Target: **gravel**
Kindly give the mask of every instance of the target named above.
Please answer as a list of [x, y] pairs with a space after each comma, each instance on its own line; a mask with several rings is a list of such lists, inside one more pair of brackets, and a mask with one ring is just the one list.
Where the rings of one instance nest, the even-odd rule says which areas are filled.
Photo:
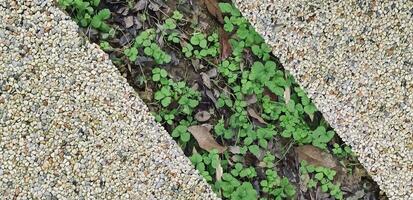
[[236, 0], [236, 4], [244, 14], [273, 48], [273, 52], [307, 92], [332, 126], [345, 142], [350, 145], [359, 156], [360, 161], [390, 199], [413, 199], [413, 33], [413, 1], [409, 0], [388, 1], [324, 0], [256, 0], [250, 1]]
[[0, 0], [0, 195], [2, 199], [167, 199], [216, 199], [208, 184], [198, 174], [178, 146], [161, 126], [154, 121], [147, 108], [110, 61], [107, 55], [99, 49], [97, 45], [91, 44], [77, 33], [78, 26], [48, 0]]

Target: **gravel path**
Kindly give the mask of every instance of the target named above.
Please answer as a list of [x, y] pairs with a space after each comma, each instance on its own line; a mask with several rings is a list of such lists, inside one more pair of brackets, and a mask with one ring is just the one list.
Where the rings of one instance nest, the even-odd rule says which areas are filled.
[[0, 0], [0, 199], [13, 199], [17, 197], [23, 199], [168, 199], [214, 199], [215, 197], [210, 188], [192, 167], [189, 161], [164, 129], [153, 120], [144, 104], [102, 51], [95, 45], [90, 43], [78, 35], [76, 24], [48, 1], [40, 0], [27, 1]]
[[391, 199], [413, 199], [413, 7], [413, 1], [409, 0], [388, 1], [328, 0], [237, 0], [238, 7], [264, 37], [284, 65], [307, 91], [326, 118], [345, 142], [353, 147], [361, 162]]

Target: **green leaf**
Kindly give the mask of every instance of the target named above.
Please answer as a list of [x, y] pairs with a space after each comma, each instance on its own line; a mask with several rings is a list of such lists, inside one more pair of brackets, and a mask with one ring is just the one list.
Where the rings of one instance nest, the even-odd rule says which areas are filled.
[[169, 105], [171, 102], [171, 97], [166, 97], [162, 99], [161, 102], [162, 106], [165, 107], [169, 106]]
[[155, 74], [152, 76], [152, 80], [155, 81], [159, 81], [160, 79], [160, 74]]
[[111, 14], [109, 9], [103, 9], [99, 11], [98, 14], [99, 18], [103, 20], [109, 19], [110, 18], [110, 14]]
[[248, 146], [248, 145], [252, 144], [253, 140], [251, 137], [246, 137], [244, 140], [244, 145]]
[[202, 48], [206, 48], [207, 46], [207, 40], [204, 39], [200, 41], [199, 46]]
[[327, 192], [328, 190], [328, 186], [329, 185], [325, 184], [321, 186], [321, 190], [324, 192]]
[[98, 16], [94, 16], [92, 19], [91, 23], [92, 27], [97, 29], [101, 26], [102, 22], [100, 18]]
[[165, 96], [161, 91], [157, 91], [154, 96], [155, 100], [160, 100], [164, 98]]
[[190, 134], [186, 131], [182, 133], [181, 133], [180, 137], [181, 135], [180, 139], [184, 142], [188, 142], [190, 139]]
[[219, 3], [218, 5], [222, 13], [231, 13], [231, 12], [233, 8], [231, 4], [227, 3]]
[[317, 180], [322, 180], [324, 176], [323, 173], [320, 172], [316, 174], [315, 177]]
[[176, 20], [181, 20], [183, 17], [183, 15], [177, 10], [176, 9], [173, 13], [172, 18]]
[[100, 1], [101, 0], [93, 0], [93, 6], [97, 7], [99, 5]]
[[248, 150], [253, 154], [258, 157], [259, 157], [260, 151], [259, 147], [256, 145], [252, 145], [248, 147]]
[[259, 145], [264, 148], [267, 148], [268, 147], [268, 143], [267, 140], [263, 139], [259, 139]]

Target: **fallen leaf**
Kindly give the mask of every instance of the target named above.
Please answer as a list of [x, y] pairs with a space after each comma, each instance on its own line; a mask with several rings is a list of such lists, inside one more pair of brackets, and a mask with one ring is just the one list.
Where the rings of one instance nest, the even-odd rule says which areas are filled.
[[336, 168], [337, 166], [337, 162], [333, 157], [332, 155], [318, 148], [311, 145], [305, 145], [294, 148], [296, 153], [297, 153], [299, 161], [306, 160], [309, 164], [317, 166], [321, 166], [329, 168]]
[[220, 181], [222, 177], [223, 173], [223, 169], [220, 163], [221, 162], [218, 162], [218, 166], [216, 168], [216, 180]]
[[238, 146], [229, 146], [228, 150], [232, 153], [235, 154], [240, 154], [240, 147]]
[[134, 24], [134, 18], [133, 16], [129, 16], [124, 18], [123, 17], [123, 21], [125, 28], [129, 28], [133, 26]]
[[209, 130], [207, 131], [211, 131], [213, 127], [213, 125], [209, 124], [202, 124], [201, 126], [205, 127]]
[[223, 24], [224, 23], [223, 16], [218, 6], [217, 0], [204, 0], [204, 3], [209, 13], [216, 18], [219, 22]]
[[221, 28], [219, 30], [219, 35], [220, 49], [221, 47], [220, 51], [221, 55], [220, 54], [221, 60], [224, 60], [229, 57], [232, 53], [232, 47], [230, 43], [229, 42], [229, 37], [227, 33]]
[[194, 137], [197, 141], [200, 147], [205, 150], [210, 151], [214, 149], [217, 149], [219, 153], [223, 153], [227, 148], [228, 147], [224, 147], [217, 143], [211, 134], [208, 130], [208, 128], [203, 126], [198, 125], [194, 125], [189, 127], [188, 130]]
[[153, 11], [156, 12], [160, 10], [160, 5], [158, 5], [158, 4], [154, 2], [150, 2], [148, 8]]
[[245, 97], [245, 102], [246, 100], [247, 105], [251, 105], [256, 103], [257, 101], [256, 95], [254, 94], [250, 95], [249, 95]]
[[204, 122], [209, 120], [211, 116], [211, 114], [209, 112], [205, 111], [201, 111], [195, 114], [195, 119], [200, 122]]
[[308, 188], [308, 183], [310, 179], [310, 178], [309, 174], [302, 174], [301, 176], [300, 174], [300, 179], [299, 186], [300, 190], [304, 192], [304, 193], [307, 192]]
[[207, 74], [209, 78], [213, 78], [217, 76], [218, 75], [217, 68], [212, 68], [211, 70], [207, 71], [207, 73], [205, 74]]
[[135, 12], [145, 9], [145, 6], [146, 8], [148, 2], [146, 1], [148, 0], [142, 0], [138, 1], [134, 6], [133, 9]]
[[247, 111], [250, 116], [255, 119], [259, 122], [263, 124], [267, 124], [262, 117], [259, 116], [254, 109], [250, 108], [248, 108]]
[[216, 100], [217, 101], [213, 94], [210, 90], [206, 90], [206, 94], [211, 100], [214, 104], [216, 104]]
[[205, 86], [210, 89], [211, 87], [211, 82], [210, 78], [206, 73], [202, 72], [200, 74], [202, 79]]
[[284, 91], [284, 99], [286, 104], [288, 104], [289, 100], [290, 102], [290, 97], [291, 91], [290, 87], [286, 87]]

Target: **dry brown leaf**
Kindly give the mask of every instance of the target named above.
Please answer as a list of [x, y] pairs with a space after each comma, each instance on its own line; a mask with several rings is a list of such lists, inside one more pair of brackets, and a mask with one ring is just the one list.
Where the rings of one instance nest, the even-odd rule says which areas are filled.
[[256, 103], [257, 101], [256, 95], [254, 94], [250, 95], [247, 95], [245, 98], [245, 102], [246, 100], [247, 105], [251, 105]]
[[213, 127], [213, 125], [209, 124], [202, 124], [201, 126], [205, 127], [209, 130], [207, 131], [211, 131]]
[[204, 0], [204, 3], [209, 13], [213, 16], [222, 24], [224, 23], [223, 16], [219, 8], [217, 0]]
[[206, 75], [207, 74], [209, 78], [214, 78], [218, 75], [217, 68], [213, 68], [208, 71], [207, 71]]
[[250, 108], [247, 109], [248, 114], [259, 122], [263, 124], [267, 124], [262, 117], [259, 116], [254, 109]]
[[288, 104], [289, 100], [290, 102], [290, 97], [291, 91], [290, 87], [286, 87], [288, 88], [285, 88], [284, 93], [284, 99], [286, 104]]
[[200, 74], [202, 79], [205, 86], [210, 89], [211, 87], [211, 82], [210, 78], [206, 73], [202, 72]]
[[219, 40], [220, 44], [221, 60], [224, 60], [229, 57], [232, 53], [232, 47], [230, 43], [229, 42], [229, 37], [227, 33], [221, 28], [219, 30]]
[[215, 105], [217, 101], [213, 94], [210, 90], [206, 90], [206, 94], [211, 100]]
[[195, 114], [195, 119], [200, 122], [204, 122], [209, 120], [211, 116], [211, 114], [209, 112], [205, 111], [201, 111]]
[[299, 161], [306, 160], [309, 164], [317, 166], [321, 166], [329, 168], [336, 168], [337, 166], [337, 162], [333, 157], [332, 155], [326, 152], [325, 152], [318, 148], [311, 145], [305, 145], [294, 148], [296, 153], [297, 153]]
[[234, 154], [240, 154], [240, 147], [238, 146], [229, 146], [229, 151]]
[[222, 177], [223, 173], [223, 169], [220, 163], [221, 162], [218, 162], [218, 166], [216, 168], [216, 180], [220, 181]]
[[209, 131], [207, 127], [201, 126], [199, 125], [189, 126], [188, 130], [194, 137], [197, 141], [200, 147], [205, 150], [210, 151], [214, 149], [217, 149], [219, 153], [223, 153], [227, 148], [222, 146], [221, 145], [217, 143]]

